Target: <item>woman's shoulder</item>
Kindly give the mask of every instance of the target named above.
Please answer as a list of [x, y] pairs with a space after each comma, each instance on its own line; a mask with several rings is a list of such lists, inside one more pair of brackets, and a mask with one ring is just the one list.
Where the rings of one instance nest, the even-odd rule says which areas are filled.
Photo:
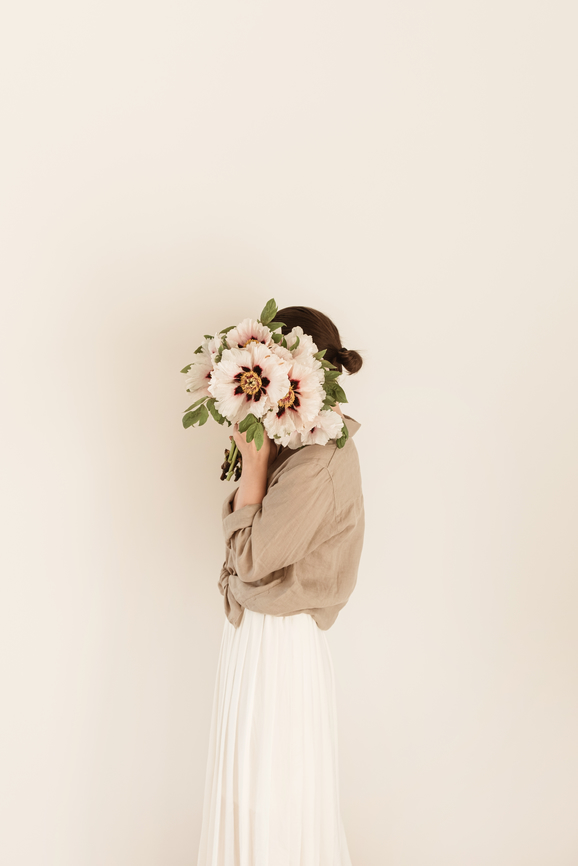
[[349, 488], [361, 485], [359, 456], [353, 436], [361, 424], [348, 416], [344, 416], [350, 434], [343, 447], [339, 448], [333, 440], [324, 445], [316, 444], [305, 445], [297, 449], [283, 448], [275, 461], [271, 464], [269, 476], [270, 484], [282, 474], [303, 466], [305, 473], [309, 467], [311, 474], [318, 474], [322, 467], [325, 467], [328, 473], [333, 479], [342, 483], [346, 482]]

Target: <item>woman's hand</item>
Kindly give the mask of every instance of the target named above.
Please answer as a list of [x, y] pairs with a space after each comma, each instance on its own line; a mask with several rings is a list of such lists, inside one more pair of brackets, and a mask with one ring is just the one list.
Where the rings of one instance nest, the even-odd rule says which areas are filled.
[[236, 423], [233, 427], [233, 437], [241, 455], [244, 471], [246, 466], [268, 466], [272, 450], [276, 456], [277, 447], [269, 437], [265, 433], [261, 449], [257, 450], [254, 438], [251, 442], [247, 443], [246, 438], [246, 433], [240, 433], [238, 428], [240, 424]]
[[268, 466], [277, 454], [277, 446], [266, 434], [261, 449], [257, 450], [254, 440], [247, 444], [246, 433], [240, 433], [238, 429], [238, 423], [233, 426], [233, 438], [241, 454], [242, 464], [242, 470], [240, 484], [233, 499], [232, 510], [235, 511], [247, 504], [256, 504], [261, 503], [266, 493]]

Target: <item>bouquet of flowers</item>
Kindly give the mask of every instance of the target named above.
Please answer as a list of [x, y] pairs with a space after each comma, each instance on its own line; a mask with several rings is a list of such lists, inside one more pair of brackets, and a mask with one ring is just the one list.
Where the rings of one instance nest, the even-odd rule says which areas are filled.
[[[274, 321], [278, 308], [274, 299], [269, 299], [257, 321], [247, 317], [237, 325], [227, 327], [212, 335], [204, 335], [204, 341], [195, 351], [196, 359], [179, 372], [186, 374], [186, 389], [196, 400], [184, 412], [182, 423], [185, 428], [204, 425], [210, 414], [218, 424], [238, 425], [239, 431], [260, 450], [265, 435], [284, 446], [296, 449], [312, 444], [325, 444], [332, 439], [339, 448], [344, 446], [349, 434], [343, 417], [331, 408], [338, 402], [347, 403], [346, 395], [337, 380], [340, 372], [324, 357], [326, 350], [319, 351], [312, 339], [298, 325], [285, 335], [280, 332], [285, 323]], [[242, 471], [241, 456], [234, 440], [231, 436], [231, 448], [226, 450], [220, 479], [229, 481], [234, 472], [237, 481]]]

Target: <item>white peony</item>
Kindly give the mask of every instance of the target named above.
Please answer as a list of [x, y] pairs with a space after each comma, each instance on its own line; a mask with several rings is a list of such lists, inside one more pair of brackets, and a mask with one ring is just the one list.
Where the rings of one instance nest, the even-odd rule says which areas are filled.
[[304, 430], [318, 414], [325, 399], [325, 393], [316, 371], [312, 367], [297, 360], [293, 360], [288, 366], [289, 389], [277, 403], [276, 409], [264, 416], [263, 423], [269, 437], [273, 438], [281, 444], [286, 445], [292, 432]]
[[297, 325], [289, 332], [285, 336], [286, 341], [289, 348], [295, 344], [297, 336], [299, 339], [299, 344], [293, 352], [293, 357], [301, 359], [301, 355], [314, 355], [319, 351], [317, 346], [310, 335], [304, 333], [302, 327]]
[[313, 420], [311, 424], [302, 432], [293, 434], [285, 444], [290, 448], [295, 449], [305, 445], [317, 444], [324, 445], [330, 440], [340, 438], [343, 429], [344, 419], [339, 413], [332, 409], [327, 409], [321, 411]]
[[220, 343], [220, 335], [216, 333], [213, 337], [206, 339], [201, 345], [203, 351], [195, 355], [195, 359], [186, 375], [185, 384], [185, 389], [191, 393], [195, 400], [205, 396], [211, 396], [208, 387], [211, 380], [211, 373], [213, 368], [214, 358], [217, 353]]
[[279, 344], [274, 345], [274, 351], [281, 357], [290, 361], [297, 361], [301, 364], [307, 366], [314, 371], [319, 381], [323, 383], [325, 379], [325, 371], [320, 360], [314, 357], [318, 350], [317, 346], [309, 335], [303, 333], [303, 329], [299, 326], [296, 326], [284, 337], [289, 347], [294, 345], [298, 335], [300, 340], [299, 344], [293, 352]]
[[222, 336], [221, 332], [217, 332], [214, 336], [205, 340], [202, 344], [202, 349], [204, 354], [208, 354], [212, 361], [217, 353], [221, 344]]
[[268, 346], [274, 345], [271, 330], [265, 325], [250, 318], [246, 318], [234, 328], [229, 331], [226, 336], [229, 348], [245, 348], [251, 343], [259, 343]]
[[250, 413], [259, 419], [269, 410], [277, 405], [277, 401], [287, 394], [290, 384], [288, 376], [290, 365], [272, 351], [270, 347], [258, 342], [249, 342], [246, 348], [230, 348], [223, 351], [221, 359], [213, 370], [208, 390], [215, 399], [215, 409], [233, 424], [240, 422]]

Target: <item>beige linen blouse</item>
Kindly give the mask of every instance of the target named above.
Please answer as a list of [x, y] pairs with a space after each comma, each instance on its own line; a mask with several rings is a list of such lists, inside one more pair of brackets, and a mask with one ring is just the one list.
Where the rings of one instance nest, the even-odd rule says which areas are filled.
[[353, 438], [361, 424], [344, 414], [350, 436], [341, 450], [332, 441], [324, 445], [309, 445], [297, 450], [283, 447], [268, 468], [266, 493], [261, 503], [245, 505], [233, 512], [232, 503], [237, 487], [228, 493], [222, 507], [222, 521], [226, 547], [226, 555], [218, 585], [223, 596], [226, 615], [236, 628], [240, 625], [244, 608], [278, 616], [309, 612], [321, 629], [326, 630], [333, 624], [355, 587], [364, 538], [365, 518], [359, 457]]

